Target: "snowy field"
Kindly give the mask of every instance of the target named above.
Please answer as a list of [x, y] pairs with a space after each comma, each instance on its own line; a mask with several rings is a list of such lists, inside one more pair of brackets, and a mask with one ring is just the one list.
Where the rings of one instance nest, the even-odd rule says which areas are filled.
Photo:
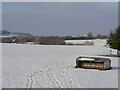
[[[15, 44], [2, 44], [2, 50], [3, 48], [2, 55], [2, 70], [3, 68], [2, 75], [2, 87], [5, 88], [118, 88], [118, 69], [119, 71], [118, 62], [118, 58], [113, 57], [109, 57], [112, 61], [112, 70], [102, 71], [98, 70], [82, 69], [76, 69], [74, 68], [76, 61], [75, 59], [80, 56], [94, 56], [101, 57], [97, 55], [109, 54], [109, 50], [111, 49], [103, 46], [105, 44], [105, 40], [101, 41], [102, 40], [96, 40], [96, 45], [94, 46], [76, 46], [52, 45], [46, 45], [48, 46], [42, 45], [31, 45], [23, 44], [25, 45]], [[116, 50], [113, 50], [114, 53], [116, 53]]]

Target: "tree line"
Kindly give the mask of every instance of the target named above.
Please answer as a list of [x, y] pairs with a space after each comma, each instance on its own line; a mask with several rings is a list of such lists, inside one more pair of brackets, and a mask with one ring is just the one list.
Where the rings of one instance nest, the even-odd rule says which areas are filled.
[[12, 37], [6, 38], [8, 37], [2, 38], [2, 43], [19, 43], [24, 44], [30, 42], [34, 42], [34, 44], [48, 45], [65, 45], [65, 42], [63, 38], [58, 36], [51, 36], [47, 37], [43, 36], [39, 37], [24, 37], [18, 36], [20, 37]]

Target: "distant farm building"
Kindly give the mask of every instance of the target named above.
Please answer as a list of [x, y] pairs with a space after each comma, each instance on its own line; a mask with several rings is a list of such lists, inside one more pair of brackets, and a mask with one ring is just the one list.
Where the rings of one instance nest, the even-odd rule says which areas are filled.
[[88, 37], [88, 34], [84, 34], [83, 37]]
[[78, 57], [76, 60], [76, 66], [74, 67], [79, 68], [93, 69], [106, 70], [110, 69], [111, 67], [111, 60], [107, 58], [103, 58], [93, 57]]

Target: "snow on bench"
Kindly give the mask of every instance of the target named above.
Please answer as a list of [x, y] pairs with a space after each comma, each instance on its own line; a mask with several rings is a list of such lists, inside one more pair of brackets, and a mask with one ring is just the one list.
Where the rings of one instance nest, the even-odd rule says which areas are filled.
[[96, 59], [88, 58], [80, 58], [77, 60], [87, 60], [94, 61]]

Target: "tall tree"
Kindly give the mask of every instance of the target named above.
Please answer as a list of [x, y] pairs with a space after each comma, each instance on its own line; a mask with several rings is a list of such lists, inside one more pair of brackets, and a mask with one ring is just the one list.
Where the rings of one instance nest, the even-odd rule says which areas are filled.
[[117, 49], [117, 55], [120, 55], [119, 50], [120, 52], [120, 25], [116, 30], [115, 28], [115, 32], [111, 31], [110, 31], [108, 40], [107, 41], [107, 42], [110, 47], [110, 48]]

